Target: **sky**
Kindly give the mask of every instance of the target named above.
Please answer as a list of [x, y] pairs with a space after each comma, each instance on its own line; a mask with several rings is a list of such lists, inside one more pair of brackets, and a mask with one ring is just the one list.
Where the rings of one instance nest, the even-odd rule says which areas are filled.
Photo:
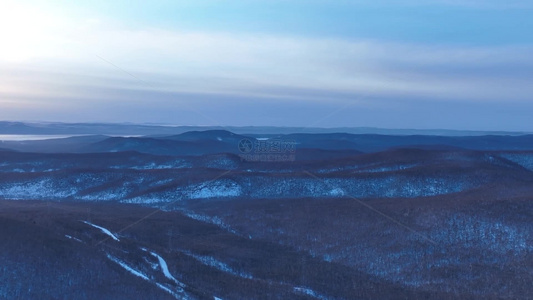
[[21, 121], [148, 123], [183, 125], [336, 127], [533, 131], [533, 1], [460, 0], [270, 0], [118, 1], [0, 0], [0, 120]]

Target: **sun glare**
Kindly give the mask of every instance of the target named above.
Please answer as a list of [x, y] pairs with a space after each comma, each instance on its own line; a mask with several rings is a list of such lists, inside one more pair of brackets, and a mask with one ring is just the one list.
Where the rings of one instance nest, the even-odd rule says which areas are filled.
[[0, 61], [16, 63], [19, 62], [25, 62], [34, 58], [50, 55], [57, 45], [59, 34], [61, 31], [61, 22], [59, 17], [38, 9], [39, 8], [26, 5], [22, 5], [9, 1], [0, 1]]

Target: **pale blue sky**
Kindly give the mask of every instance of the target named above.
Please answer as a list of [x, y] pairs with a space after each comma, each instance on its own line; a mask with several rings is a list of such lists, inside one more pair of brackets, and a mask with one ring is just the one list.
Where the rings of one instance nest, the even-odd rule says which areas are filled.
[[250, 125], [334, 127], [339, 126], [366, 126], [396, 128], [429, 128], [533, 131], [533, 84], [533, 17], [533, 1], [382, 0], [372, 1], [273, 0], [221, 1], [209, 0], [179, 1], [21, 1], [0, 0], [0, 120], [146, 122], [186, 125]]

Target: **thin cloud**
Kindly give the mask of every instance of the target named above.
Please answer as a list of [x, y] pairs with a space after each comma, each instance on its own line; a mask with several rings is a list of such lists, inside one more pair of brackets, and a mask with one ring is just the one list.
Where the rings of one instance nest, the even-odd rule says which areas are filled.
[[[271, 105], [273, 110], [312, 109], [318, 119], [323, 111], [333, 111], [364, 96], [353, 108], [391, 107], [399, 99], [417, 99], [425, 102], [463, 104], [494, 103], [501, 105], [508, 103], [528, 104], [533, 91], [530, 81], [533, 70], [533, 45], [474, 47], [404, 43], [373, 40], [285, 36], [270, 34], [243, 34], [222, 32], [166, 30], [158, 28], [134, 28], [113, 24], [92, 17], [87, 19], [61, 18], [63, 26], [44, 26], [41, 32], [47, 39], [41, 40], [43, 49], [22, 43], [16, 44], [23, 49], [15, 62], [0, 58], [0, 96], [3, 100], [3, 118], [25, 114], [15, 110], [20, 100], [20, 108], [28, 109], [32, 100], [40, 110], [54, 116], [83, 111], [93, 116], [109, 107], [117, 107], [117, 118], [125, 118], [151, 111], [155, 119], [158, 112], [216, 108], [227, 113], [226, 124], [231, 124], [231, 111], [223, 107], [239, 104], [239, 114], [258, 110], [254, 104], [262, 108]], [[9, 51], [15, 53], [17, 49], [13, 46]], [[48, 16], [36, 20], [50, 20]], [[293, 124], [300, 123], [296, 117]]]
[[[30, 65], [41, 68], [25, 77], [18, 77], [13, 84], [9, 78], [0, 85], [0, 91], [17, 87], [20, 93], [46, 91], [52, 85], [55, 93], [77, 85], [114, 85], [118, 88], [128, 87], [132, 89], [156, 89], [171, 92], [208, 93], [232, 94], [269, 97], [280, 97], [279, 90], [317, 90], [341, 93], [438, 98], [469, 98], [473, 100], [501, 100], [505, 95], [506, 101], [520, 101], [529, 100], [531, 89], [527, 76], [533, 69], [532, 47], [469, 47], [390, 43], [380, 41], [290, 37], [266, 35], [246, 35], [200, 32], [182, 32], [156, 29], [142, 30], [110, 29], [104, 30], [97, 27], [69, 37], [64, 50], [71, 54], [66, 58], [59, 55], [53, 57], [33, 58]], [[286, 98], [295, 98], [294, 93], [287, 93]], [[63, 72], [62, 76], [57, 75], [58, 70]], [[310, 96], [303, 93], [302, 98]], [[104, 61], [112, 62], [113, 66]]]

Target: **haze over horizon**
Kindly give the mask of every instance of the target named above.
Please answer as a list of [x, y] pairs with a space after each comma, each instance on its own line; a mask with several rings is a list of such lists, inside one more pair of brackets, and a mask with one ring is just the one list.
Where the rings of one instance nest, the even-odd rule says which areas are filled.
[[533, 131], [532, 115], [533, 39], [529, 29], [533, 27], [533, 2], [517, 1], [383, 0], [366, 3], [362, 1], [251, 1], [237, 0], [230, 3], [213, 0], [185, 1], [92, 1], [88, 3], [32, 0], [22, 1], [0, 0], [0, 120], [157, 123], [216, 126], [250, 126], [357, 127], [516, 131]]

